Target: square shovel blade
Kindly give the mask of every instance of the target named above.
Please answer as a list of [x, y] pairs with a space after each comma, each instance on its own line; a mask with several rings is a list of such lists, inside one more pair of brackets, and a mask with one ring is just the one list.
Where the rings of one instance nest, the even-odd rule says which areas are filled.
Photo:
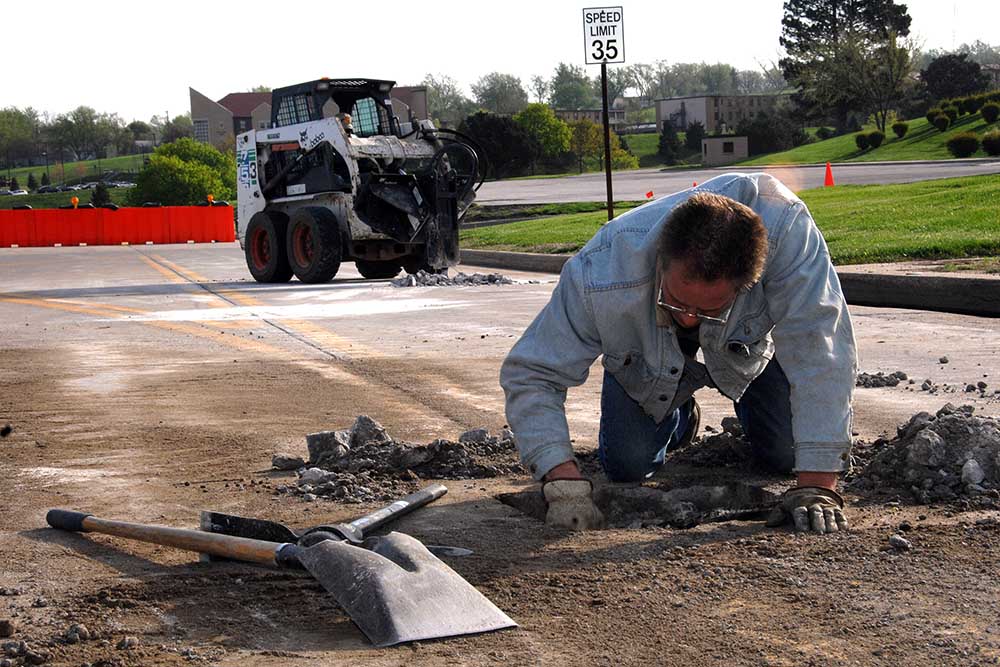
[[518, 625], [456, 572], [430, 552], [421, 542], [406, 534], [391, 531], [387, 536], [367, 539], [363, 548], [342, 541], [328, 540], [300, 550], [298, 560], [325, 588], [375, 646], [383, 647], [405, 642], [481, 633]]

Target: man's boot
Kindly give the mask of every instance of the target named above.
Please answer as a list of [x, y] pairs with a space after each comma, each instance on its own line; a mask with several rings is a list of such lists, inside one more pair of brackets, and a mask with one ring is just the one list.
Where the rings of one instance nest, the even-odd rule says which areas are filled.
[[693, 396], [690, 400], [691, 407], [687, 429], [671, 450], [681, 449], [689, 446], [700, 431], [701, 412], [700, 407], [695, 398]]

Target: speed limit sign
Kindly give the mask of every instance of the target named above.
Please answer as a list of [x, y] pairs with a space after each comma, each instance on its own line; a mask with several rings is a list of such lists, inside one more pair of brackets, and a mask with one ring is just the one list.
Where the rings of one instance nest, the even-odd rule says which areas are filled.
[[621, 6], [614, 7], [583, 8], [583, 20], [586, 64], [617, 63], [624, 63], [623, 11]]

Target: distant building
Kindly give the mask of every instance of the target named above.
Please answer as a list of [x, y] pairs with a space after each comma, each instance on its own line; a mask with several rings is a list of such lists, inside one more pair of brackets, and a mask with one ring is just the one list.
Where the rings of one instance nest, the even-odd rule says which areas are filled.
[[216, 102], [190, 87], [191, 113], [195, 139], [199, 141], [217, 146], [222, 146], [234, 139], [236, 135], [252, 128], [263, 129], [269, 127], [271, 112], [271, 93], [231, 93]]
[[[602, 109], [586, 109], [576, 110], [554, 109], [554, 115], [567, 123], [584, 119], [589, 120], [599, 125], [603, 125]], [[626, 111], [623, 109], [615, 109], [613, 108], [609, 110], [609, 125], [612, 129], [620, 125], [625, 125], [626, 121]]]
[[989, 87], [992, 89], [1000, 88], [1000, 64], [989, 64], [981, 66], [981, 70], [989, 79], [990, 83]]
[[691, 123], [700, 122], [707, 133], [724, 132], [734, 129], [741, 120], [751, 118], [761, 111], [773, 109], [786, 94], [756, 94], [754, 95], [724, 95], [692, 96], [660, 99], [656, 100], [656, 117], [657, 127], [661, 132], [665, 123], [670, 122], [678, 131], [684, 131]]
[[706, 137], [702, 140], [702, 166], [716, 166], [728, 164], [749, 158], [748, 140], [746, 136], [719, 135]]

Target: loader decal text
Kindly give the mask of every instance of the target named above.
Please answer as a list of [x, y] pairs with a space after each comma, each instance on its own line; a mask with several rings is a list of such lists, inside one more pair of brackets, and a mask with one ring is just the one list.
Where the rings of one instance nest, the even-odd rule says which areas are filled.
[[238, 179], [241, 184], [253, 185], [257, 185], [257, 170], [256, 151], [254, 147], [253, 148], [238, 152]]

